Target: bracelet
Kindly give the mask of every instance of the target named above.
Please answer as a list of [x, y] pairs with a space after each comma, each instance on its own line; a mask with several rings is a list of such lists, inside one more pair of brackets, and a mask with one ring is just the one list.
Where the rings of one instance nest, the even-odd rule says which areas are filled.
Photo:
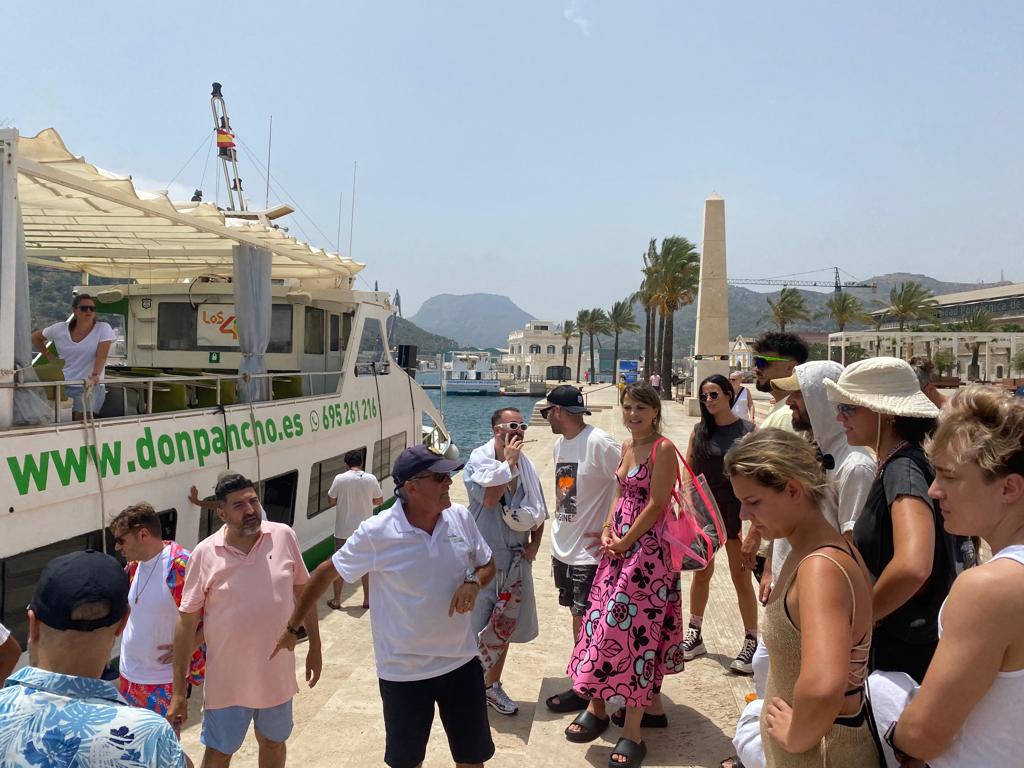
[[603, 526], [603, 529], [610, 529], [611, 527], [611, 523], [606, 522]]

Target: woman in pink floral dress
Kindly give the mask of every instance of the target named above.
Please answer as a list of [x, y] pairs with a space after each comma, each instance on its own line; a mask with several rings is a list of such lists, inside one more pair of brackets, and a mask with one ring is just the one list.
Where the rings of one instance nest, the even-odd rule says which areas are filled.
[[670, 571], [667, 545], [663, 537], [668, 502], [679, 468], [673, 444], [659, 434], [662, 404], [657, 392], [648, 384], [627, 385], [621, 396], [623, 419], [633, 438], [624, 442], [617, 475], [619, 487], [601, 538], [603, 556], [595, 576], [589, 602], [590, 606], [567, 669], [575, 690], [590, 701], [587, 710], [579, 715], [565, 731], [568, 740], [583, 743], [597, 738], [610, 725], [605, 704], [626, 707], [622, 733], [608, 766], [640, 766], [647, 749], [640, 736], [641, 722], [665, 675], [683, 670], [683, 633], [680, 600], [679, 573]]

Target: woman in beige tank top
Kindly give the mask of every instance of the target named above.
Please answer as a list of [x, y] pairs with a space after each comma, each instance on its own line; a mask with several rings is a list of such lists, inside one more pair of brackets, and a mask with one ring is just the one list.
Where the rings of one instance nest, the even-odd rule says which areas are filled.
[[819, 509], [834, 499], [814, 447], [801, 436], [770, 428], [747, 436], [727, 454], [725, 467], [742, 507], [741, 514], [765, 540], [786, 537], [793, 546], [762, 619], [762, 638], [771, 659], [760, 726], [768, 767], [870, 768], [879, 765], [878, 751], [869, 726], [863, 690], [871, 633], [871, 592], [867, 572], [858, 554], [827, 522]]

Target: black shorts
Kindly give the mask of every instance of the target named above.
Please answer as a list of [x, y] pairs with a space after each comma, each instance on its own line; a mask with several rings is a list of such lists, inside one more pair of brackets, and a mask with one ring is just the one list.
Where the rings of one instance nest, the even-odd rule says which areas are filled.
[[740, 518], [741, 504], [732, 493], [730, 488], [728, 494], [714, 492], [715, 499], [719, 506], [726, 534], [726, 539], [741, 539], [742, 522]]
[[434, 716], [435, 702], [449, 743], [452, 759], [457, 763], [483, 763], [492, 757], [495, 751], [488, 720], [483, 673], [479, 660], [474, 658], [458, 668], [440, 676], [416, 681], [388, 681], [379, 679], [386, 733], [385, 763], [392, 768], [413, 768], [423, 762]]
[[598, 565], [569, 565], [553, 557], [552, 562], [554, 582], [558, 590], [558, 600], [560, 605], [570, 608], [572, 615], [582, 617], [586, 615], [589, 604], [589, 596]]

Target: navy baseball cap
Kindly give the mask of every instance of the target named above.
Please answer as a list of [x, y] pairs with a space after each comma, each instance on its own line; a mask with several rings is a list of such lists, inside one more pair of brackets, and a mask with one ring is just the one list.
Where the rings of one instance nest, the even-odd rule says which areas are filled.
[[[53, 559], [43, 568], [35, 593], [29, 607], [43, 624], [57, 630], [89, 631], [114, 625], [128, 613], [129, 579], [124, 569], [115, 558], [94, 550], [86, 550], [67, 554]], [[90, 619], [73, 619], [72, 614], [80, 605], [105, 602], [110, 607], [106, 616]]]
[[546, 415], [546, 411], [551, 407], [558, 406], [573, 414], [591, 415], [590, 411], [586, 408], [585, 401], [581, 390], [571, 385], [559, 385], [546, 395], [547, 404], [540, 408], [542, 416]]
[[408, 480], [416, 475], [427, 471], [451, 473], [462, 468], [464, 463], [454, 460], [444, 458], [444, 456], [434, 452], [425, 445], [419, 444], [406, 449], [399, 456], [395, 462], [392, 473], [396, 488], [401, 486]]

